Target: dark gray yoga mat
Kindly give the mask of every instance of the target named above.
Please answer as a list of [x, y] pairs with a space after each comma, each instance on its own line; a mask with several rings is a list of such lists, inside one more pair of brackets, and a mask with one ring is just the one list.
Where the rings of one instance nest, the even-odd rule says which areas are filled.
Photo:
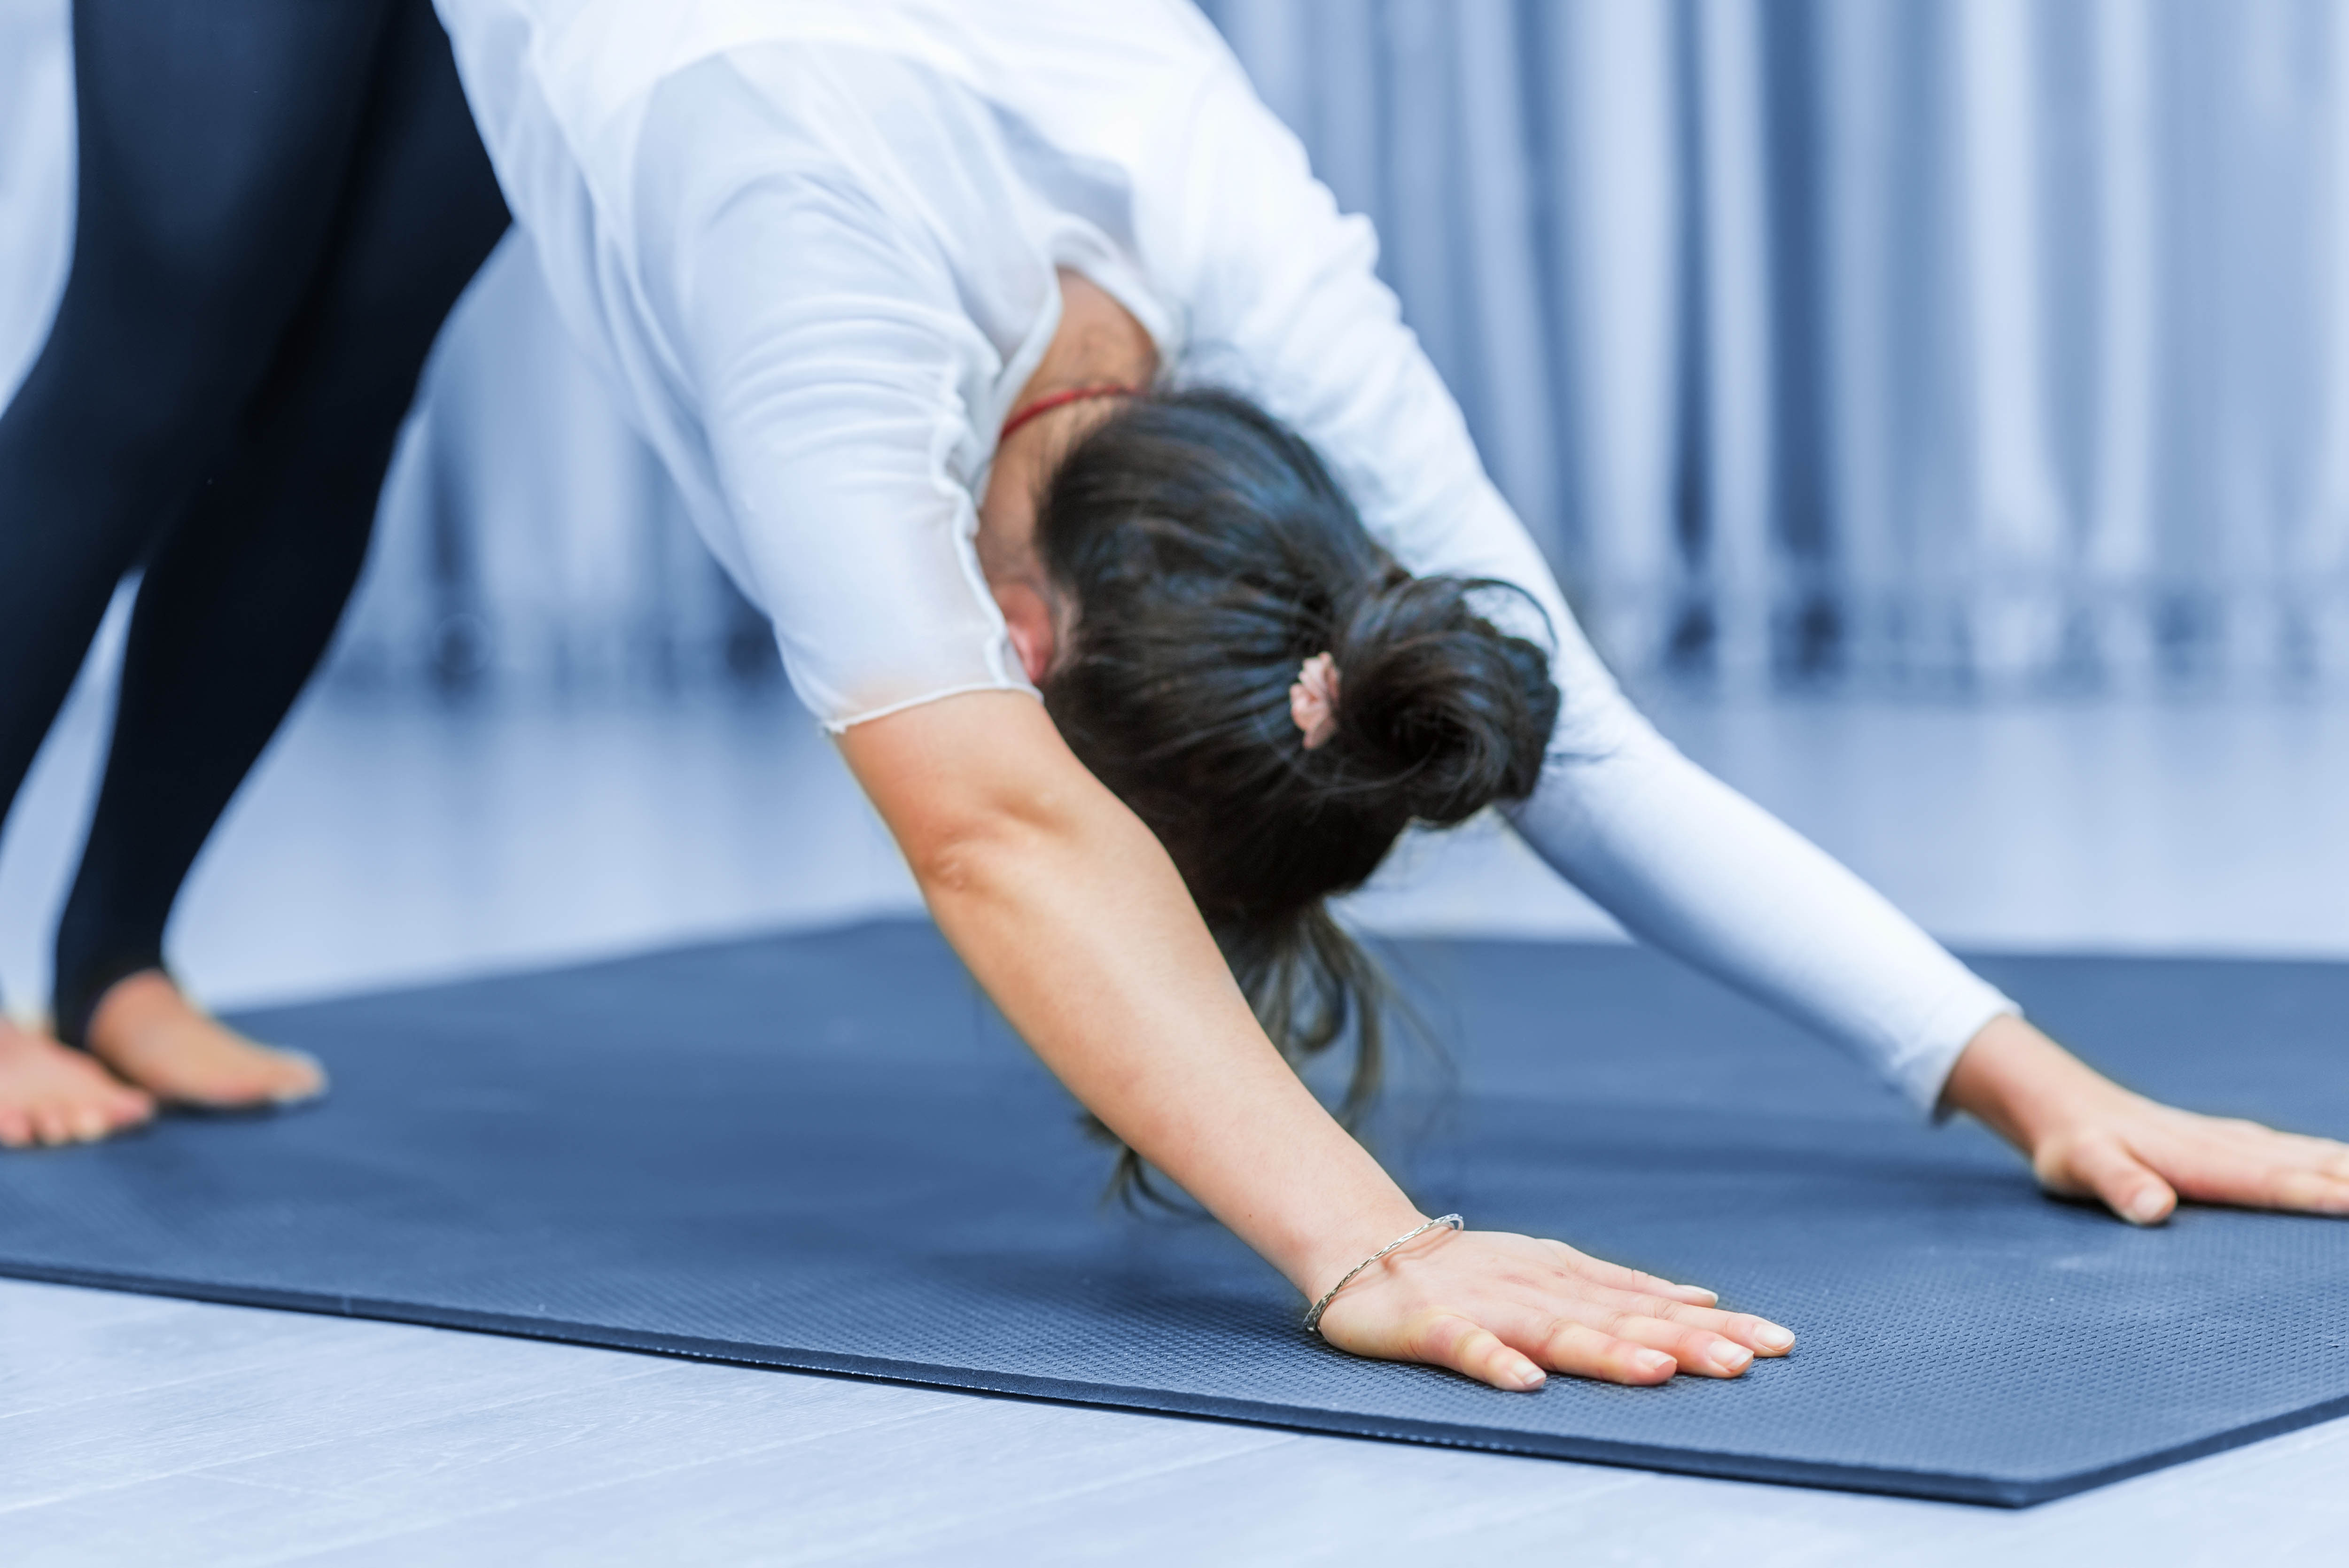
[[[177, 1119], [113, 1145], [0, 1159], [0, 1272], [34, 1277], [1676, 1470], [2013, 1505], [2043, 1500], [2349, 1410], [2349, 1223], [2192, 1208], [2155, 1233], [2038, 1196], [2019, 1164], [1973, 1128], [1920, 1129], [1848, 1063], [1703, 981], [1632, 949], [1504, 944], [1408, 944], [1397, 954], [1457, 1051], [1457, 1088], [1401, 1091], [1386, 1145], [1425, 1203], [1702, 1283], [1798, 1329], [1799, 1350], [1738, 1380], [1624, 1390], [1557, 1378], [1536, 1395], [1504, 1395], [1431, 1369], [1355, 1361], [1304, 1337], [1287, 1286], [1215, 1226], [1131, 1218], [1097, 1202], [1107, 1161], [926, 925], [882, 924], [271, 1011], [242, 1021], [329, 1061], [337, 1093], [325, 1108], [270, 1119]], [[2153, 1092], [2318, 1131], [2349, 1132], [2349, 965], [2042, 958], [1983, 961], [1982, 967], [2093, 1058]]]

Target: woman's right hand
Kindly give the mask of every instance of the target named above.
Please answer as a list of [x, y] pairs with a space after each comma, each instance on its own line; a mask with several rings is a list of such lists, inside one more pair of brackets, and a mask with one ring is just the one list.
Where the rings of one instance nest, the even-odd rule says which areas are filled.
[[[1265, 1036], [1163, 846], [1070, 752], [1040, 703], [1025, 694], [973, 691], [855, 725], [840, 738], [842, 751], [897, 839], [941, 928], [1006, 1016], [1081, 1102], [1313, 1299], [1373, 1249], [1425, 1219], [1375, 1161], [1329, 1115]], [[1329, 1340], [1361, 1356], [1433, 1362], [1507, 1389], [1537, 1387], [1546, 1369], [1626, 1383], [1661, 1383], [1678, 1370], [1725, 1377], [1743, 1372], [1754, 1354], [1785, 1354], [1794, 1336], [1756, 1318], [1715, 1311], [1713, 1294], [1597, 1261], [1558, 1243], [1497, 1233], [1441, 1231], [1422, 1236], [1354, 1278], [1333, 1299], [1320, 1324]]]
[[1503, 1232], [1433, 1232], [1364, 1271], [1340, 1291], [1320, 1317], [1320, 1330], [1330, 1342], [1358, 1356], [1439, 1365], [1506, 1391], [1538, 1388], [1548, 1371], [1629, 1385], [1658, 1385], [1679, 1372], [1722, 1378], [1741, 1376], [1757, 1356], [1784, 1356], [1795, 1342], [1790, 1330], [1754, 1315], [1718, 1310], [1715, 1294], [1595, 1259], [1561, 1243]]

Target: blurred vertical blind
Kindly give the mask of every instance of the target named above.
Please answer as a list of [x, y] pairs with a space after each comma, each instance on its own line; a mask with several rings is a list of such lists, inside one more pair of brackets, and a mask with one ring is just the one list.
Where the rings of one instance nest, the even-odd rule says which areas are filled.
[[1495, 477], [1538, 530], [1614, 657], [1733, 683], [1844, 676], [1890, 684], [2136, 683], [2219, 676], [2301, 681], [2349, 675], [2349, 8], [2330, 0], [1220, 0], [1210, 7], [1270, 102], [1300, 131], [1340, 199], [1379, 222], [1390, 281], [1467, 410]]
[[[1375, 219], [1404, 309], [1465, 407], [1491, 469], [1545, 543], [1609, 655], [1629, 669], [1739, 686], [1821, 681], [1905, 687], [2349, 683], [2349, 5], [2308, 0], [1207, 0], [1206, 8], [1345, 204]], [[384, 537], [344, 658], [382, 671], [753, 668], [756, 625], [683, 534], [658, 472], [565, 348], [521, 248], [509, 247], [463, 307], [387, 493]], [[64, 22], [61, 0], [0, 2], [0, 365], [42, 311], [43, 199], [63, 151], [34, 21]]]

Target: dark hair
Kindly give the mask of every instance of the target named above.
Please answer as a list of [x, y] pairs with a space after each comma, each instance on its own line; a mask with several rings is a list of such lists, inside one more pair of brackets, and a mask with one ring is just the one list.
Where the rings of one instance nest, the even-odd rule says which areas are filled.
[[[1362, 884], [1412, 821], [1451, 826], [1495, 801], [1530, 794], [1560, 702], [1543, 647], [1501, 631], [1475, 609], [1474, 596], [1505, 583], [1410, 575], [1368, 534], [1350, 500], [1305, 442], [1247, 400], [1224, 392], [1193, 391], [1138, 397], [1086, 435], [1068, 454], [1039, 498], [1036, 544], [1049, 574], [1076, 603], [1075, 625], [1041, 686], [1047, 709], [1076, 755], [1153, 830], [1169, 852], [1267, 1032], [1295, 1065], [1352, 1034], [1357, 1056], [1339, 1115], [1355, 1127], [1378, 1089], [1389, 989], [1378, 966], [1327, 912], [1325, 899]], [[1304, 660], [1327, 650], [1340, 674], [1335, 736], [1309, 751], [1290, 715], [1288, 693]], [[1138, 1156], [1123, 1150], [1113, 1188], [1125, 1197], [1156, 1196]]]

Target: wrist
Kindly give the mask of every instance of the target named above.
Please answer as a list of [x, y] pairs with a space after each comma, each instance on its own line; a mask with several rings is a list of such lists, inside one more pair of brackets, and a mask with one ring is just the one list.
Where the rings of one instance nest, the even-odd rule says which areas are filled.
[[1465, 1226], [1462, 1215], [1452, 1213], [1422, 1222], [1371, 1253], [1340, 1276], [1328, 1289], [1316, 1295], [1302, 1322], [1308, 1332], [1318, 1332], [1325, 1311], [1345, 1288], [1381, 1264], [1431, 1235], [1463, 1230]]
[[1430, 1220], [1398, 1189], [1391, 1194], [1330, 1219], [1300, 1240], [1292, 1260], [1273, 1260], [1306, 1300], [1314, 1302], [1378, 1251]]
[[1984, 1026], [1961, 1052], [1944, 1086], [1942, 1105], [1972, 1115], [2029, 1157], [2051, 1136], [2114, 1101], [2130, 1099], [2128, 1092], [2097, 1073], [2021, 1016], [2004, 1014]]

